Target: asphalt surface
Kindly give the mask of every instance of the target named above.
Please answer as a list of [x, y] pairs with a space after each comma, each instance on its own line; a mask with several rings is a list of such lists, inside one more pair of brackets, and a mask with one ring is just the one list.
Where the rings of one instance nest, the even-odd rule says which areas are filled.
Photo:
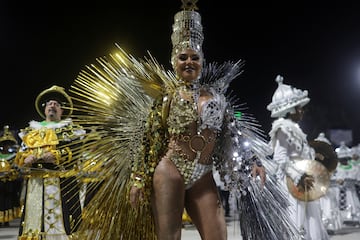
[[[360, 227], [348, 227], [350, 228], [345, 228], [333, 235], [329, 235], [331, 240], [360, 240]], [[20, 223], [19, 219], [17, 219], [11, 222], [9, 227], [0, 227], [0, 240], [17, 240], [18, 231], [18, 227]], [[239, 222], [232, 217], [227, 218], [228, 240], [242, 240], [239, 227]], [[195, 227], [190, 224], [185, 224], [182, 233], [182, 240], [201, 240], [201, 239]]]

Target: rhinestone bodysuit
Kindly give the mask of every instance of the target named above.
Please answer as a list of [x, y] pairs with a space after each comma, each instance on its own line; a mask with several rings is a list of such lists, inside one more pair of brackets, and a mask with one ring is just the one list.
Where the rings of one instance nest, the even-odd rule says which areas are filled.
[[[170, 105], [169, 116], [167, 122], [169, 128], [169, 132], [171, 136], [169, 146], [169, 150], [165, 156], [169, 158], [176, 166], [183, 177], [187, 189], [191, 187], [194, 182], [199, 179], [205, 174], [212, 170], [212, 161], [211, 157], [215, 144], [216, 137], [218, 132], [221, 128], [223, 117], [225, 107], [223, 103], [223, 99], [213, 91], [208, 92], [198, 89], [191, 89], [183, 87], [174, 93], [173, 100]], [[204, 93], [210, 96], [205, 100], [201, 100]]]

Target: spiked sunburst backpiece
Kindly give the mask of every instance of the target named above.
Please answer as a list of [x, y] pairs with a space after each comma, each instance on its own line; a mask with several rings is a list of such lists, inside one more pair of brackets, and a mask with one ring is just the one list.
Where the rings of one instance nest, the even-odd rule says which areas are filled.
[[[150, 202], [153, 186], [152, 178], [155, 168], [167, 149], [170, 137], [168, 122], [169, 105], [181, 83], [177, 79], [174, 71], [166, 71], [151, 55], [139, 60], [128, 54], [118, 46], [118, 50], [106, 57], [98, 58], [96, 62], [81, 71], [69, 90], [74, 106], [73, 122], [83, 126], [88, 132], [81, 147], [74, 154], [73, 158], [78, 160], [80, 168], [78, 180], [94, 176], [94, 184], [88, 191], [96, 190], [96, 194], [83, 208], [83, 218], [77, 232], [73, 235], [73, 239], [84, 240], [141, 239], [156, 239], [153, 215]], [[227, 91], [230, 83], [240, 75], [243, 61], [234, 62], [226, 62], [222, 64], [210, 64], [204, 67], [199, 83], [199, 89], [207, 90], [216, 97], [223, 114], [217, 142], [212, 157], [214, 166], [227, 176], [227, 184], [242, 204], [241, 223], [242, 235], [248, 239], [279, 239], [278, 236], [284, 236], [288, 240], [295, 236], [292, 224], [287, 219], [286, 205], [287, 201], [283, 192], [271, 175], [264, 188], [260, 188], [259, 181], [251, 181], [251, 167], [256, 159], [264, 159], [263, 164], [272, 170], [272, 166], [267, 159], [268, 149], [255, 120], [240, 109], [238, 104]], [[196, 1], [183, 1], [183, 10], [176, 14], [172, 37], [173, 47], [172, 59], [181, 49], [190, 47], [202, 54], [201, 50], [203, 38], [200, 14], [196, 12]], [[143, 202], [135, 209], [131, 207], [128, 199], [130, 187], [137, 184], [143, 192]], [[141, 182], [134, 182], [134, 172], [141, 174]], [[237, 111], [242, 111], [240, 117], [235, 117]], [[209, 111], [208, 118], [215, 114]], [[277, 214], [273, 215], [273, 209], [277, 209]], [[178, 117], [173, 113], [173, 117]]]

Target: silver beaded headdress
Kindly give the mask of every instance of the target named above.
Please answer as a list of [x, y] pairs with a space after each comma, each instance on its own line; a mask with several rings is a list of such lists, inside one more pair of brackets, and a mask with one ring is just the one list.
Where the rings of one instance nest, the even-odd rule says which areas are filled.
[[201, 23], [201, 17], [199, 13], [194, 10], [198, 9], [196, 5], [197, 0], [182, 0], [182, 10], [176, 13], [174, 17], [173, 32], [171, 36], [172, 46], [171, 62], [174, 67], [175, 59], [176, 55], [181, 51], [188, 48], [192, 49], [196, 51], [203, 57], [202, 45], [204, 38], [203, 33], [203, 29]]

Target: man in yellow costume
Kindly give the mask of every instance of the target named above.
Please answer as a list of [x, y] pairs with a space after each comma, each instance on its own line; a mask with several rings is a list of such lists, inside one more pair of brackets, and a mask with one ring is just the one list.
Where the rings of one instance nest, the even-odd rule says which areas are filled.
[[[27, 180], [25, 200], [24, 207], [19, 234], [19, 240], [55, 239], [60, 240], [68, 240], [74, 231], [75, 232], [81, 217], [81, 211], [80, 204], [76, 204], [79, 200], [79, 196], [73, 194], [78, 188], [75, 178], [76, 161], [72, 157], [72, 152], [77, 146], [76, 140], [80, 144], [85, 131], [78, 125], [74, 125], [71, 118], [68, 118], [72, 112], [72, 100], [62, 87], [54, 85], [50, 88], [43, 91], [37, 96], [35, 103], [36, 110], [44, 120], [40, 122], [34, 120], [30, 121], [29, 126], [21, 130], [19, 135], [22, 140], [21, 147], [16, 157], [15, 162], [17, 164]], [[75, 143], [71, 148], [67, 145], [71, 142]]]

